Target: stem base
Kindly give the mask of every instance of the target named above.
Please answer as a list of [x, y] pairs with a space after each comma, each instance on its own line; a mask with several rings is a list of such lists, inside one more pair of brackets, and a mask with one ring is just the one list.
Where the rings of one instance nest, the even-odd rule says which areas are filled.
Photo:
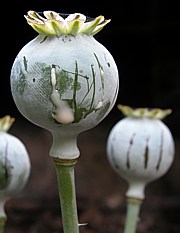
[[57, 176], [60, 201], [61, 208], [62, 218], [64, 233], [79, 233], [79, 227], [77, 210], [76, 197], [75, 183], [74, 174], [74, 168], [77, 161], [76, 159], [74, 160], [67, 160], [54, 158], [54, 162]]

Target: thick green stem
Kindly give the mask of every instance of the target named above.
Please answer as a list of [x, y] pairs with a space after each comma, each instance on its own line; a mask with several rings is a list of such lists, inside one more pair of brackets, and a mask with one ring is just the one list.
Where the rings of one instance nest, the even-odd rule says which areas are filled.
[[4, 233], [5, 224], [6, 220], [6, 217], [0, 217], [0, 233]]
[[127, 198], [127, 209], [126, 220], [125, 224], [124, 233], [135, 233], [137, 228], [137, 223], [139, 218], [139, 214], [142, 201], [142, 200], [137, 199], [133, 198]]
[[61, 210], [64, 233], [79, 233], [79, 227], [77, 210], [76, 197], [76, 193], [74, 175], [74, 169], [76, 162], [76, 160], [66, 160], [54, 159], [54, 160], [58, 182]]

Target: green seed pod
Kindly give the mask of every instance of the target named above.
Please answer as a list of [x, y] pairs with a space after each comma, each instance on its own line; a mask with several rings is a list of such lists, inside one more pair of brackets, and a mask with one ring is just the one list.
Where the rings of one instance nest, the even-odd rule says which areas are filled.
[[174, 155], [175, 151], [174, 146], [174, 141], [171, 133], [168, 127], [163, 123], [162, 119], [167, 115], [171, 113], [170, 109], [165, 110], [157, 109], [151, 109], [141, 108], [133, 109], [127, 106], [118, 105], [119, 109], [124, 113], [126, 117], [115, 124], [110, 133], [107, 142], [107, 155], [110, 163], [115, 171], [129, 182], [129, 187], [126, 195], [131, 198], [144, 199], [144, 189], [146, 184], [164, 175], [170, 167], [174, 159]]
[[30, 170], [31, 166], [28, 153], [23, 143], [16, 137], [12, 135], [7, 132], [11, 126], [14, 121], [14, 119], [9, 116], [6, 116], [0, 119], [0, 217], [5, 216], [4, 209], [4, 205], [5, 201], [12, 197], [13, 195], [22, 190], [27, 182], [28, 179], [30, 174]]
[[[66, 145], [67, 138], [72, 141], [79, 133], [94, 127], [103, 120], [113, 107], [117, 97], [119, 86], [118, 69], [112, 56], [108, 50], [94, 38], [94, 35], [100, 31], [110, 20], [105, 20], [103, 15], [89, 21], [85, 15], [77, 13], [68, 15], [64, 17], [60, 14], [53, 11], [45, 11], [41, 14], [34, 11], [29, 11], [26, 17], [28, 23], [40, 34], [23, 47], [17, 56], [12, 67], [11, 74], [11, 87], [13, 98], [17, 107], [24, 117], [33, 123], [52, 132], [53, 136], [53, 144], [50, 154], [61, 158], [75, 158], [79, 156], [79, 152], [74, 143], [71, 142], [73, 154], [69, 153], [66, 149], [70, 144]], [[61, 154], [56, 141], [61, 141]]]

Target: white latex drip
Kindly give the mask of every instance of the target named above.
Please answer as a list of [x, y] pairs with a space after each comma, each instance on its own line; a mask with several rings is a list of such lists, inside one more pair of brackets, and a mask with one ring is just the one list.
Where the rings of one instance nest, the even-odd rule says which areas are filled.
[[73, 111], [68, 105], [66, 102], [66, 101], [60, 99], [60, 95], [58, 91], [57, 91], [55, 87], [56, 85], [56, 79], [55, 68], [52, 68], [51, 71], [51, 77], [52, 89], [51, 100], [56, 109], [55, 110], [52, 114], [52, 117], [58, 122], [62, 124], [69, 124], [73, 122], [74, 120], [74, 116]]

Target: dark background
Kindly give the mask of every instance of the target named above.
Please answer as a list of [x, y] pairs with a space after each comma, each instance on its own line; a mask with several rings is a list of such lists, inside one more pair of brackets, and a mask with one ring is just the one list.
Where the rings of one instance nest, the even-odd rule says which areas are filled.
[[110, 51], [114, 58], [118, 67], [119, 73], [120, 87], [117, 101], [113, 109], [103, 122], [98, 127], [80, 135], [78, 141], [81, 152], [81, 157], [77, 166], [76, 175], [77, 181], [77, 195], [80, 221], [89, 222], [88, 227], [83, 228], [82, 233], [104, 232], [108, 233], [123, 232], [125, 213], [125, 201], [124, 196], [127, 184], [111, 170], [105, 155], [105, 149], [107, 137], [112, 127], [123, 116], [117, 109], [117, 104], [121, 103], [135, 107], [148, 107], [171, 108], [173, 113], [164, 120], [171, 130], [175, 140], [176, 151], [174, 164], [165, 176], [147, 187], [146, 199], [142, 208], [142, 217], [138, 229], [138, 233], [180, 233], [179, 219], [180, 205], [180, 183], [179, 179], [180, 171], [180, 89], [180, 17], [178, 1], [171, 0], [131, 1], [97, 1], [58, 1], [54, 0], [48, 1], [23, 1], [17, 0], [12, 2], [6, 1], [1, 9], [1, 52], [0, 117], [8, 114], [17, 119], [10, 132], [21, 139], [28, 149], [32, 165], [32, 170], [29, 182], [23, 192], [12, 199], [7, 203], [8, 223], [6, 233], [57, 233], [62, 232], [62, 225], [59, 216], [59, 203], [56, 179], [52, 162], [48, 155], [52, 140], [51, 136], [48, 132], [33, 125], [21, 116], [12, 99], [10, 87], [10, 73], [13, 62], [20, 49], [38, 34], [27, 24], [24, 16], [28, 10], [42, 11], [47, 10], [53, 10], [57, 12], [70, 13], [79, 12], [91, 17], [102, 15], [107, 19], [111, 19], [110, 23], [94, 37]]

